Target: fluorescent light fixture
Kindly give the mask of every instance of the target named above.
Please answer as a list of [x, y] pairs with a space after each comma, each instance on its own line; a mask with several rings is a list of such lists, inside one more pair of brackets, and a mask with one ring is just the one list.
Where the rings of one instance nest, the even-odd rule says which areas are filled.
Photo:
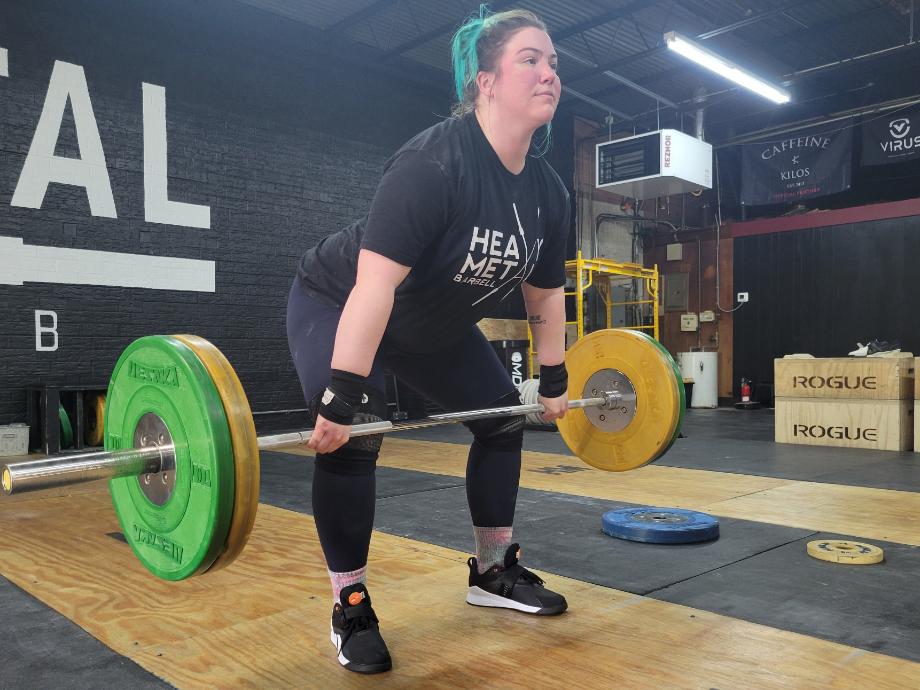
[[668, 48], [712, 71], [778, 104], [790, 102], [790, 93], [767, 82], [703, 47], [672, 31], [664, 34], [664, 39]]

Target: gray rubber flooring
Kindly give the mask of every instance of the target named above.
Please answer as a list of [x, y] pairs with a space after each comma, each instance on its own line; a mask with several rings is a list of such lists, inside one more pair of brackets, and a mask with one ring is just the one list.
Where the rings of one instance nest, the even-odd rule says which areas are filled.
[[[721, 408], [712, 410], [694, 409], [687, 411], [681, 432], [684, 437], [678, 438], [667, 454], [656, 461], [657, 465], [745, 474], [795, 480], [910, 491], [920, 490], [920, 453], [828, 448], [774, 443], [773, 411], [768, 409], [748, 411]], [[401, 437], [421, 440], [469, 444], [471, 435], [461, 424], [400, 432]], [[572, 455], [556, 430], [526, 430], [524, 449], [532, 451]]]
[[[515, 523], [515, 539], [528, 546], [527, 564], [554, 573], [643, 595], [812, 534], [805, 530], [725, 518], [720, 526], [722, 538], [708, 543], [667, 547], [612, 539], [600, 531], [603, 512], [636, 505], [522, 488], [519, 492]], [[470, 552], [474, 547], [463, 479], [381, 467], [378, 474], [375, 528], [388, 533]], [[312, 461], [291, 463], [283, 454], [263, 453], [262, 502], [300, 512], [312, 513], [309, 493], [312, 476]], [[392, 493], [393, 485], [410, 485], [416, 489], [414, 493]]]
[[679, 582], [653, 594], [655, 598], [834, 641], [860, 648], [920, 662], [920, 632], [918, 628], [920, 596], [915, 584], [920, 570], [920, 548], [871, 540], [885, 550], [885, 562], [869, 566], [844, 566], [817, 560], [805, 554], [805, 543], [814, 539], [854, 539], [847, 535], [820, 533], [723, 567], [702, 577]]
[[[681, 545], [652, 545], [610, 538], [600, 530], [603, 512], [633, 505], [531, 489], [519, 490], [514, 538], [525, 548], [524, 564], [560, 575], [882, 653], [920, 661], [920, 627], [916, 624], [920, 603], [920, 590], [912, 586], [920, 570], [920, 548], [871, 540], [886, 550], [886, 563], [870, 567], [844, 566], [817, 561], [805, 553], [807, 541], [824, 537], [860, 540], [858, 535], [827, 535], [773, 524], [725, 518], [720, 520], [720, 539], [708, 543]], [[384, 532], [468, 552], [474, 548], [463, 479], [382, 467], [378, 469], [375, 528]], [[263, 453], [262, 502], [309, 514], [312, 460], [280, 453]], [[466, 578], [466, 572], [460, 569], [444, 576]]]
[[130, 660], [114, 652], [72, 622], [5, 579], [0, 578], [0, 688], [37, 690], [66, 688], [92, 690], [100, 688], [116, 688], [120, 690], [147, 690], [173, 687], [148, 672]]

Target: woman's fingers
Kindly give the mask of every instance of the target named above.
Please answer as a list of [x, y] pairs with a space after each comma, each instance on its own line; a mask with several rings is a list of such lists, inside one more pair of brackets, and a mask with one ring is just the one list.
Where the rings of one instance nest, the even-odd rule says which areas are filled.
[[306, 445], [313, 450], [318, 453], [328, 454], [333, 452], [349, 441], [350, 426], [336, 424], [327, 420], [321, 415], [317, 417], [317, 421], [310, 438]]
[[567, 393], [555, 398], [545, 398], [538, 395], [538, 402], [544, 406], [544, 412], [541, 416], [544, 421], [549, 422], [564, 416], [568, 408], [568, 402]]

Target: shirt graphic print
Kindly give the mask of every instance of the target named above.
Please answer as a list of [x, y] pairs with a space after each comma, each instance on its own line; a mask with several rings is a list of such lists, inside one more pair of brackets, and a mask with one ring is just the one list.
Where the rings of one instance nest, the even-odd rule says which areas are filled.
[[[486, 294], [471, 303], [471, 307], [499, 292], [503, 294], [498, 298], [502, 300], [527, 279], [536, 266], [543, 242], [543, 238], [535, 238], [532, 245], [528, 247], [526, 235], [522, 226], [516, 203], [512, 203], [517, 226], [517, 234], [475, 226], [472, 231], [469, 251], [459, 273], [454, 276], [455, 282], [491, 288]], [[536, 214], [539, 218], [539, 206]]]

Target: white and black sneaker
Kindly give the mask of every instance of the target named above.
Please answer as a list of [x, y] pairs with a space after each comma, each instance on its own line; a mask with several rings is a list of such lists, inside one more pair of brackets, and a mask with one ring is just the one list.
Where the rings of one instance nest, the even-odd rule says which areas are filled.
[[343, 589], [340, 594], [340, 603], [336, 603], [333, 609], [331, 627], [331, 640], [338, 652], [338, 660], [346, 669], [360, 673], [372, 674], [391, 670], [392, 662], [387, 647], [379, 632], [378, 620], [371, 606], [371, 602], [366, 588], [361, 582]]
[[470, 571], [467, 601], [471, 605], [507, 608], [537, 615], [557, 615], [567, 610], [567, 602], [563, 596], [545, 588], [543, 580], [517, 563], [520, 556], [520, 548], [518, 544], [512, 544], [507, 549], [503, 564], [490, 567], [485, 573], [479, 575], [476, 557], [468, 559]]

